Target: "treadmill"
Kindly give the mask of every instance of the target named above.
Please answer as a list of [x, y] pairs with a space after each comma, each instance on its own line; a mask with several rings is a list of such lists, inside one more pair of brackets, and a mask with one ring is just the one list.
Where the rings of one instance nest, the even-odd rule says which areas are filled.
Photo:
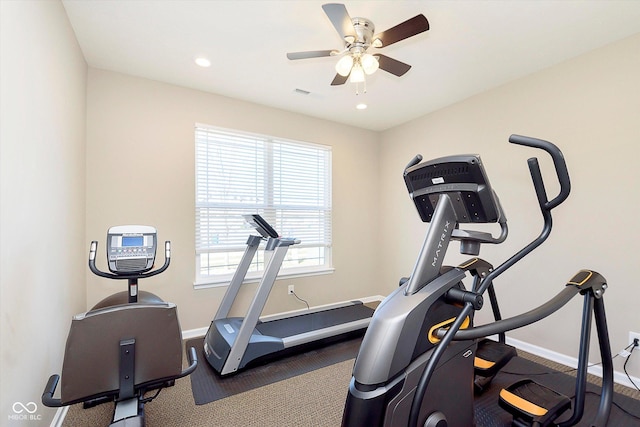
[[[259, 318], [271, 291], [287, 251], [290, 246], [300, 243], [297, 239], [281, 237], [267, 221], [258, 214], [244, 215], [246, 222], [252, 226], [260, 235], [249, 235], [246, 249], [204, 339], [204, 352], [206, 360], [221, 376], [232, 374], [244, 368], [259, 364], [285, 354], [311, 346], [325, 345], [343, 339], [364, 334], [379, 301], [366, 299], [328, 305], [309, 309], [298, 313], [277, 315]], [[270, 254], [264, 272], [245, 317], [227, 317], [259, 246], [266, 239], [265, 253]]]

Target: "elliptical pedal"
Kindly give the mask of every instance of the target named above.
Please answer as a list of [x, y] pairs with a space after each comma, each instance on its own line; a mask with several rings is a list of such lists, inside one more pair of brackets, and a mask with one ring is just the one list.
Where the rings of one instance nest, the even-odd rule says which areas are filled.
[[530, 379], [523, 379], [500, 391], [499, 405], [512, 414], [514, 418], [514, 424], [541, 427], [548, 426], [568, 409], [571, 407], [571, 400], [567, 397], [557, 392]]
[[475, 374], [474, 389], [476, 393], [482, 393], [491, 382], [495, 376], [511, 359], [517, 355], [516, 349], [513, 347], [504, 343], [498, 342], [488, 339], [479, 340], [474, 361], [474, 370]]

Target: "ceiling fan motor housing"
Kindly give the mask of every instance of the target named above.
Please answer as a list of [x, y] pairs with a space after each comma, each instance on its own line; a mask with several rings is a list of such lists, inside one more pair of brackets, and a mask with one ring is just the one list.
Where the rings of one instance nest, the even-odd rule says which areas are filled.
[[352, 52], [356, 49], [362, 53], [371, 45], [375, 29], [374, 23], [365, 18], [355, 17], [357, 18], [352, 18], [352, 21], [355, 33], [355, 40], [350, 43], [347, 39], [347, 47]]

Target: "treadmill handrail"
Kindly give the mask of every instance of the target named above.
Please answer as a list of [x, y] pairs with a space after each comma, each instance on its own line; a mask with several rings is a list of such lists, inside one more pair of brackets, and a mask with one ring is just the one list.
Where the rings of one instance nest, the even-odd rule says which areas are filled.
[[283, 246], [277, 246], [266, 267], [253, 299], [243, 319], [232, 346], [230, 350], [220, 374], [224, 375], [236, 372], [239, 368], [253, 332], [268, 298], [275, 281], [281, 265], [288, 249], [288, 245]]

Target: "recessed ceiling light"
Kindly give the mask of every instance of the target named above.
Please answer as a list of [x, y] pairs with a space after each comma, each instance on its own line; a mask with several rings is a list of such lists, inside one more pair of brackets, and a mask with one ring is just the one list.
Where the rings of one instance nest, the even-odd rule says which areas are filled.
[[359, 104], [357, 104], [356, 107], [358, 110], [363, 110], [367, 108], [367, 104], [361, 103]]
[[210, 60], [209, 60], [206, 58], [203, 57], [199, 57], [195, 59], [195, 62], [198, 66], [205, 67], [205, 68], [210, 66], [211, 64]]

